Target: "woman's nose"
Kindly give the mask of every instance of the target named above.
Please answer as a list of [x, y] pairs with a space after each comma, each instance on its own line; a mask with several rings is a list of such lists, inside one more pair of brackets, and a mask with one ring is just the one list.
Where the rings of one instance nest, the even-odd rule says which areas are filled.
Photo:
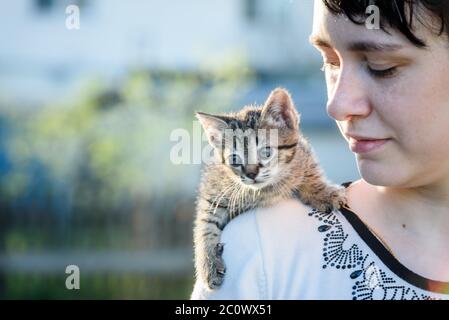
[[329, 116], [338, 121], [344, 121], [356, 117], [367, 117], [371, 112], [371, 108], [368, 96], [368, 90], [369, 90], [364, 82], [363, 75], [356, 74], [358, 71], [354, 68], [349, 68], [342, 68], [338, 77], [335, 83], [329, 92], [327, 108], [327, 112]]

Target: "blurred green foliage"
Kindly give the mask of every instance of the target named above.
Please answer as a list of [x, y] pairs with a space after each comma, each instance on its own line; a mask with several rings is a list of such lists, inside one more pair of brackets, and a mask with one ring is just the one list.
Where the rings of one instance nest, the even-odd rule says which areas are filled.
[[139, 273], [92, 274], [84, 276], [79, 290], [67, 290], [65, 287], [65, 276], [33, 274], [26, 274], [15, 272], [8, 275], [5, 285], [7, 295], [2, 296], [0, 292], [0, 298], [5, 299], [189, 299], [194, 284], [192, 276], [152, 276], [147, 274]]
[[[9, 254], [58, 250], [94, 250], [107, 249], [120, 251], [180, 248], [192, 249], [192, 225], [194, 214], [194, 199], [199, 178], [200, 165], [176, 165], [170, 162], [170, 150], [173, 144], [169, 138], [173, 129], [184, 128], [191, 132], [196, 111], [213, 112], [239, 108], [235, 104], [251, 84], [252, 74], [241, 57], [235, 55], [217, 64], [206, 63], [198, 72], [177, 73], [134, 70], [115, 83], [99, 78], [87, 79], [81, 91], [64, 100], [43, 106], [15, 106], [0, 102], [0, 121], [4, 130], [0, 132], [0, 149], [9, 164], [0, 173], [0, 220], [0, 254], [7, 259]], [[164, 276], [134, 273], [88, 274], [83, 277], [84, 287], [77, 294], [64, 289], [64, 274], [34, 274], [30, 265], [30, 273], [0, 272], [0, 297], [12, 298], [188, 298], [193, 284], [193, 276], [178, 275]]]
[[38, 166], [48, 177], [47, 185], [39, 185], [48, 190], [47, 196], [64, 191], [68, 201], [74, 201], [73, 206], [86, 210], [100, 212], [105, 210], [128, 208], [133, 205], [144, 205], [148, 199], [162, 199], [166, 194], [186, 191], [178, 189], [184, 178], [191, 183], [194, 171], [172, 164], [169, 159], [171, 144], [169, 140], [170, 132], [177, 128], [191, 129], [195, 110], [209, 111], [229, 109], [250, 78], [250, 72], [236, 56], [225, 63], [221, 63], [219, 67], [206, 67], [198, 73], [186, 73], [170, 74], [133, 71], [117, 86], [106, 85], [100, 80], [91, 81], [82, 92], [67, 101], [42, 107], [22, 109], [0, 108], [0, 116], [7, 119], [11, 129], [6, 144], [6, 154], [13, 166], [0, 181], [2, 200], [8, 202], [29, 192], [33, 183], [38, 179], [32, 169]]

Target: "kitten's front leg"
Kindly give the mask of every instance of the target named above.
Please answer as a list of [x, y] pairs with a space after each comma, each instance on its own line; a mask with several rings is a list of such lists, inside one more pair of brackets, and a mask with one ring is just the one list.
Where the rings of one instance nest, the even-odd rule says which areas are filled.
[[326, 212], [331, 212], [335, 210], [339, 210], [339, 209], [347, 204], [346, 191], [344, 187], [326, 184], [326, 185], [322, 192], [316, 194], [318, 201], [315, 208], [321, 211]]
[[215, 289], [221, 286], [223, 282], [226, 269], [222, 256], [224, 244], [220, 243], [220, 239], [222, 231], [228, 220], [228, 213], [226, 208], [218, 206], [215, 210], [215, 205], [211, 206], [209, 202], [205, 200], [200, 200], [197, 215], [194, 232], [195, 250], [195, 266], [197, 278], [206, 283], [210, 289]]
[[330, 184], [323, 178], [314, 177], [314, 179], [310, 180], [303, 185], [300, 191], [300, 197], [303, 202], [308, 205], [320, 211], [325, 212], [331, 212], [335, 210], [338, 210], [347, 203], [346, 194], [346, 189], [343, 187], [331, 184]]

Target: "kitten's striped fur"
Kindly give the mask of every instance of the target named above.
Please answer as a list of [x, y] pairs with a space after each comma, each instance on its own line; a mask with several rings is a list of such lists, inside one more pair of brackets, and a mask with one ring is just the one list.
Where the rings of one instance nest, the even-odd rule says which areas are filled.
[[[222, 230], [231, 219], [239, 214], [252, 208], [270, 206], [284, 199], [296, 197], [304, 203], [319, 210], [326, 211], [337, 209], [346, 202], [344, 188], [330, 184], [324, 177], [308, 143], [299, 130], [299, 117], [289, 94], [286, 90], [279, 88], [272, 92], [263, 107], [248, 106], [237, 112], [218, 116], [201, 113], [196, 114], [208, 136], [210, 144], [216, 149], [220, 159], [219, 163], [206, 165], [203, 172], [197, 199], [196, 217], [194, 230], [195, 262], [196, 275], [198, 279], [205, 282], [211, 290], [222, 285], [225, 273], [225, 266], [222, 258], [223, 244], [219, 242]], [[278, 134], [277, 144], [263, 136], [256, 135], [262, 129], [270, 131], [276, 129]], [[222, 149], [223, 130], [232, 130], [237, 137]], [[253, 132], [256, 139], [249, 139], [244, 143], [243, 135], [247, 132]], [[271, 149], [264, 148], [271, 143]], [[271, 152], [271, 158], [265, 157]], [[231, 165], [232, 160], [237, 163]]]

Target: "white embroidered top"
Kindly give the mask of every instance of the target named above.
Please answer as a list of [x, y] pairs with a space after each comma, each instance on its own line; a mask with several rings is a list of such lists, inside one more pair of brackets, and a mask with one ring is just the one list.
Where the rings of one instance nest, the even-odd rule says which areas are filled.
[[223, 285], [217, 290], [209, 291], [198, 280], [195, 285], [190, 299], [336, 299], [340, 300], [399, 299], [449, 299], [449, 282], [442, 282], [429, 279], [412, 272], [399, 262], [382, 244], [357, 215], [348, 209], [327, 213], [320, 212], [305, 206], [294, 199], [285, 201], [274, 208], [259, 208], [245, 213], [232, 220], [224, 229], [221, 242], [225, 243], [223, 256], [226, 264], [226, 273]]

